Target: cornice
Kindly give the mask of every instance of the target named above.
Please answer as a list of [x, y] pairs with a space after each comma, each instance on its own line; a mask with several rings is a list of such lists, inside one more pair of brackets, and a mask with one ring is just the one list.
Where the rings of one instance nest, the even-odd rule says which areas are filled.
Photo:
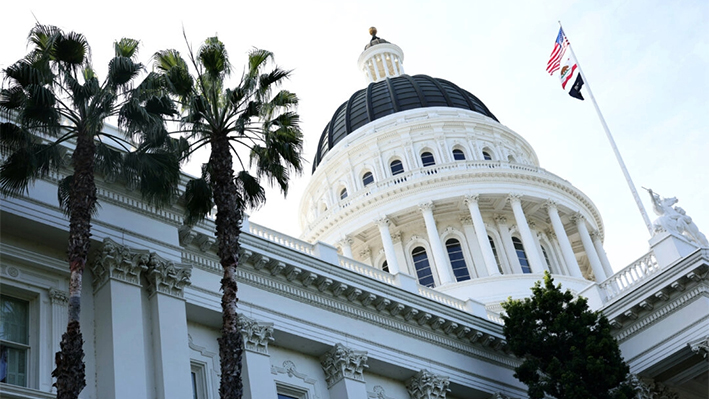
[[[463, 311], [458, 310], [383, 282], [375, 280], [343, 268], [335, 267], [316, 258], [285, 248], [275, 246], [259, 238], [242, 233], [242, 256], [237, 273], [238, 280], [255, 287], [314, 306], [361, 320], [410, 336], [510, 367], [515, 367], [518, 361], [505, 353], [506, 346], [501, 326]], [[183, 257], [197, 267], [218, 276], [222, 275], [215, 257], [183, 252]]]

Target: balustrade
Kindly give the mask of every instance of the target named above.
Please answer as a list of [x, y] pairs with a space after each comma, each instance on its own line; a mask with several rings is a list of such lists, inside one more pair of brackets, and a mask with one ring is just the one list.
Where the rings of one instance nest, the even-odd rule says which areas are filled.
[[619, 296], [641, 281], [646, 279], [651, 275], [658, 271], [659, 267], [653, 252], [650, 252], [645, 255], [599, 284], [599, 287], [605, 295], [605, 303], [614, 298]]

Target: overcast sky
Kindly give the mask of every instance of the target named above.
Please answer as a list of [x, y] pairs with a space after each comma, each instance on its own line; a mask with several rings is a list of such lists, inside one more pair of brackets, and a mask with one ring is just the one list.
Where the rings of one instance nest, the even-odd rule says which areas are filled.
[[254, 222], [297, 237], [300, 233], [296, 212], [300, 196], [309, 179], [313, 154], [320, 134], [338, 106], [366, 84], [355, 62], [369, 39], [367, 29], [376, 25], [380, 37], [400, 46], [405, 54], [404, 66], [408, 74], [424, 74], [452, 81], [479, 97], [502, 123], [523, 136], [535, 148], [542, 167], [570, 181], [590, 197], [600, 210], [605, 226], [605, 247], [614, 269], [619, 270], [648, 251], [649, 236], [590, 101], [577, 101], [562, 91], [557, 77], [548, 76], [544, 69], [561, 21], [651, 218], [654, 220], [648, 196], [639, 186], [649, 187], [666, 197], [674, 196], [703, 232], [709, 236], [709, 99], [709, 1], [662, 1], [640, 0], [616, 1], [305, 1], [123, 1], [119, 3], [39, 0], [4, 4], [0, 36], [0, 69], [26, 54], [26, 37], [36, 20], [86, 34], [92, 47], [94, 65], [103, 78], [114, 40], [128, 36], [142, 41], [141, 60], [146, 63], [155, 51], [171, 47], [186, 52], [182, 27], [195, 48], [207, 37], [217, 34], [225, 43], [237, 72], [249, 48], [258, 47], [274, 51], [278, 64], [295, 72], [286, 87], [298, 94], [305, 138], [306, 173], [294, 181], [289, 197], [283, 201], [275, 191], [269, 194], [267, 205], [251, 215]]

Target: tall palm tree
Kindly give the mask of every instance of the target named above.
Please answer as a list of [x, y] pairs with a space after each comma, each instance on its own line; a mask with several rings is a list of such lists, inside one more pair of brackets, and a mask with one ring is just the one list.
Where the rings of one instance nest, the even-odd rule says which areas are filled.
[[[30, 53], [4, 70], [3, 86], [0, 95], [0, 146], [4, 159], [0, 167], [0, 191], [5, 195], [17, 196], [27, 193], [29, 184], [53, 171], [70, 170], [70, 174], [59, 182], [58, 199], [69, 218], [68, 260], [70, 271], [69, 313], [67, 331], [63, 334], [53, 373], [58, 398], [76, 398], [86, 384], [82, 334], [80, 327], [80, 308], [82, 277], [88, 255], [92, 215], [96, 210], [97, 197], [94, 173], [98, 172], [109, 178], [125, 178], [129, 184], [138, 186], [146, 199], [157, 205], [168, 203], [175, 193], [179, 179], [179, 155], [175, 153], [181, 143], [168, 138], [162, 116], [176, 112], [153, 89], [152, 79], [147, 79], [135, 88], [133, 83], [144, 67], [135, 60], [139, 42], [132, 39], [123, 39], [114, 43], [115, 55], [108, 64], [108, 76], [101, 84], [91, 66], [89, 43], [83, 35], [73, 32], [65, 32], [57, 27], [37, 24], [29, 34]], [[107, 134], [102, 129], [108, 117], [118, 117], [126, 137]]]
[[[273, 92], [291, 73], [275, 66], [270, 68], [273, 57], [271, 52], [255, 49], [249, 53], [246, 67], [237, 85], [232, 88], [227, 88], [231, 67], [225, 46], [216, 36], [206, 40], [195, 55], [190, 48], [189, 60], [195, 75], [190, 74], [187, 63], [176, 50], [159, 51], [154, 56], [156, 70], [163, 78], [163, 82], [181, 107], [180, 130], [191, 142], [191, 152], [208, 145], [211, 156], [202, 169], [202, 176], [189, 182], [186, 187], [186, 223], [191, 224], [207, 216], [216, 205], [216, 235], [218, 243], [218, 254], [223, 271], [221, 283], [223, 325], [219, 341], [221, 370], [220, 394], [222, 398], [242, 398], [241, 363], [243, 340], [237, 324], [237, 284], [235, 279], [236, 269], [239, 262], [239, 240], [242, 217], [245, 209], [258, 206], [266, 200], [261, 183], [262, 177], [277, 187], [286, 195], [291, 172], [301, 173], [302, 167], [302, 135], [299, 125], [299, 115], [293, 111], [298, 102], [296, 95], [285, 90]], [[239, 172], [234, 172], [234, 162]]]

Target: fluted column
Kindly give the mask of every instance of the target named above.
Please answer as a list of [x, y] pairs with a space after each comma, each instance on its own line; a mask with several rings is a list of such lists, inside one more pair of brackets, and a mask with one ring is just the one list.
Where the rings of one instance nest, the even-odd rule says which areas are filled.
[[485, 260], [482, 254], [483, 250], [479, 246], [477, 235], [473, 225], [471, 216], [462, 216], [460, 219], [465, 235], [466, 239], [473, 261], [473, 266], [476, 278], [488, 276], [487, 268]]
[[608, 258], [603, 246], [600, 235], [599, 231], [595, 231], [590, 235], [596, 249], [597, 254], [599, 257], [605, 273], [606, 274], [606, 278], [612, 276], [614, 273], [611, 266]]
[[427, 202], [429, 203], [420, 204], [419, 207], [423, 215], [428, 235], [430, 245], [432, 250], [436, 268], [442, 285], [445, 284], [455, 282], [455, 280], [452, 275], [451, 269], [440, 238], [433, 215], [433, 202]]
[[532, 273], [543, 273], [544, 267], [539, 253], [523, 210], [521, 203], [521, 195], [517, 194], [512, 194], [508, 196], [522, 240], [523, 245], [529, 262]]
[[[543, 269], [550, 272], [550, 265], [548, 265], [543, 253], [541, 244], [540, 239], [540, 231], [531, 230], [536, 228], [536, 224], [532, 221], [528, 222], [533, 238], [535, 245], [536, 250], [537, 249], [538, 253]], [[547, 258], [549, 255], [547, 252]]]
[[352, 247], [351, 247], [354, 242], [354, 241], [351, 237], [347, 236], [346, 236], [341, 240], [337, 243], [341, 246], [342, 250], [344, 256], [352, 259], [353, 258]]
[[550, 218], [553, 229], [557, 237], [557, 240], [560, 246], [562, 254], [568, 269], [571, 276], [581, 278], [583, 277], [571, 245], [562, 222], [559, 215], [556, 203], [550, 200], [546, 202], [548, 214]]
[[495, 221], [497, 225], [501, 240], [501, 244], [502, 246], [501, 251], [498, 251], [498, 258], [502, 251], [504, 252], [508, 260], [508, 266], [509, 270], [505, 273], [517, 274], [521, 274], [522, 272], [521, 266], [514, 247], [509, 227], [506, 217], [502, 216], [496, 216]]
[[389, 219], [386, 218], [376, 219], [375, 222], [379, 229], [386, 257], [389, 270], [391, 274], [398, 274], [400, 271], [395, 252], [389, 227], [390, 223]]
[[590, 235], [586, 226], [585, 217], [579, 213], [574, 214], [571, 219], [576, 223], [583, 246], [597, 282], [605, 281], [606, 277], [605, 272], [592, 241]]
[[465, 196], [464, 202], [468, 207], [479, 246], [482, 252], [486, 270], [488, 275], [492, 276], [500, 274], [488, 237], [478, 204], [479, 196], [477, 195]]

